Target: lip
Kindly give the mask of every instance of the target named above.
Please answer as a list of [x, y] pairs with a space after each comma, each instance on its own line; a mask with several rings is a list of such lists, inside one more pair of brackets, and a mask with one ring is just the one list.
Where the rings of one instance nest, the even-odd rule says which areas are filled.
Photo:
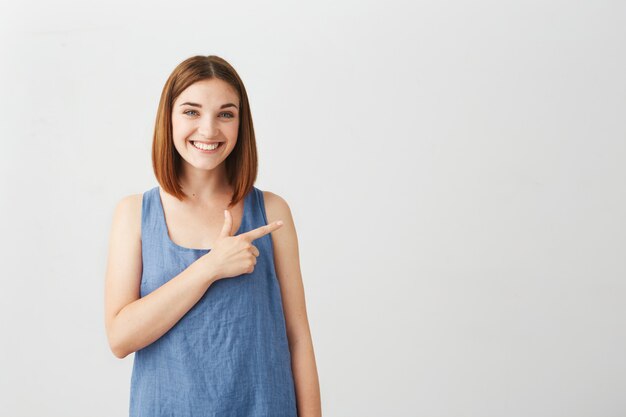
[[[197, 151], [201, 153], [208, 154], [213, 154], [218, 152], [221, 148], [222, 145], [223, 147], [224, 142], [215, 141], [211, 142], [201, 141], [189, 141], [191, 146]], [[195, 146], [194, 146], [193, 142], [197, 142], [205, 144], [211, 144], [218, 143], [219, 145], [218, 147], [212, 150], [206, 150], [200, 149]]]

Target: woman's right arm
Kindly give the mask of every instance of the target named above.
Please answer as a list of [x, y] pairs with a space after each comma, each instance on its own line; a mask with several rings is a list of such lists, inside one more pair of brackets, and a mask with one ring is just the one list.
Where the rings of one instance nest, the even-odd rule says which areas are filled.
[[110, 347], [114, 355], [120, 359], [150, 344], [158, 339], [176, 324], [200, 299], [217, 277], [208, 257], [202, 256], [174, 278], [144, 297], [140, 297], [140, 288], [142, 272], [141, 231], [141, 216], [142, 194], [124, 197], [115, 208], [110, 235], [109, 252], [105, 282], [105, 326]]

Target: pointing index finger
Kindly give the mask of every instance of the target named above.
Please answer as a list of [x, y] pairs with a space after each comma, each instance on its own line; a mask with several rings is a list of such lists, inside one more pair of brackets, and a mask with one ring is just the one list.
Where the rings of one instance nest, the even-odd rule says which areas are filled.
[[283, 222], [279, 220], [272, 223], [268, 225], [262, 226], [242, 234], [246, 238], [252, 241], [259, 238], [264, 236], [276, 230], [282, 226]]

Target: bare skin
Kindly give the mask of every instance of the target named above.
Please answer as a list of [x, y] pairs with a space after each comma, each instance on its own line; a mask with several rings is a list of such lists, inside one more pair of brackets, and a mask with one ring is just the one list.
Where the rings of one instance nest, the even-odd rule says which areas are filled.
[[286, 323], [287, 335], [291, 354], [298, 412], [298, 417], [322, 417], [320, 388], [313, 345], [307, 315], [304, 289], [300, 267], [298, 241], [294, 221], [288, 204], [281, 196], [268, 191], [264, 191], [264, 198], [267, 218], [269, 225], [281, 218], [284, 225], [271, 233], [274, 251], [274, 260], [277, 277], [280, 285], [281, 295]]
[[[264, 196], [268, 225], [234, 236], [240, 225], [243, 212], [243, 200], [226, 210], [233, 190], [227, 185], [224, 161], [236, 144], [239, 100], [232, 87], [220, 80], [214, 79], [197, 82], [184, 91], [174, 102], [172, 117], [174, 144], [182, 159], [181, 185], [188, 198], [182, 202], [160, 189], [160, 196], [164, 211], [170, 239], [180, 246], [191, 248], [211, 248], [210, 252], [201, 257], [178, 275], [145, 297], [140, 297], [142, 267], [141, 244], [141, 194], [131, 195], [122, 199], [115, 208], [110, 236], [109, 253], [105, 283], [105, 324], [110, 347], [116, 357], [122, 358], [154, 342], [175, 325], [199, 300], [213, 282], [253, 271], [259, 251], [251, 242], [271, 232], [276, 270], [280, 285], [292, 362], [299, 417], [321, 417], [319, 385], [311, 336], [307, 318], [295, 227], [288, 204], [278, 195], [265, 191]], [[222, 143], [215, 154], [203, 154], [192, 147], [195, 140], [207, 143], [218, 141]], [[201, 107], [181, 105], [188, 102], [199, 103]], [[225, 115], [224, 105], [228, 103], [235, 103], [228, 110]]]

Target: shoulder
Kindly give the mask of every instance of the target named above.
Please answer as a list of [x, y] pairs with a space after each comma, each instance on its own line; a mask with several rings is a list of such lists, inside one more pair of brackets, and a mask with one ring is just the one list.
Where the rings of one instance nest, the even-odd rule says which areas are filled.
[[143, 197], [143, 194], [133, 194], [122, 197], [117, 203], [115, 209], [115, 213], [118, 214], [132, 215], [137, 208], [141, 209]]
[[270, 191], [262, 191], [265, 205], [265, 208], [268, 224], [274, 221], [279, 220], [288, 221], [292, 221], [292, 217], [290, 208], [287, 202], [284, 198], [277, 194]]
[[113, 226], [120, 228], [132, 233], [139, 234], [141, 233], [141, 220], [142, 210], [143, 194], [133, 194], [122, 197], [117, 203], [114, 210], [113, 219]]
[[277, 270], [277, 276], [282, 287], [289, 278], [293, 277], [298, 267], [299, 257], [298, 239], [296, 229], [289, 204], [284, 198], [270, 191], [263, 191], [267, 221], [268, 225], [281, 219], [283, 225], [271, 233], [271, 237], [273, 244], [274, 260]]

